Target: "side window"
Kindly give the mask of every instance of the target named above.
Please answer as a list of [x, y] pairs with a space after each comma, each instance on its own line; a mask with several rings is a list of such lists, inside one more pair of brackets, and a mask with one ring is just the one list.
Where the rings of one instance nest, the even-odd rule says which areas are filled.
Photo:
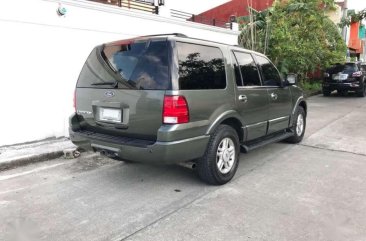
[[256, 56], [258, 63], [261, 67], [263, 76], [263, 85], [266, 86], [281, 86], [281, 78], [277, 70], [273, 64], [266, 58], [261, 56]]
[[179, 73], [179, 86], [181, 90], [208, 89], [224, 89], [226, 86], [226, 78], [224, 61], [222, 52], [219, 48], [200, 45], [187, 43], [177, 42], [176, 44], [178, 53]]
[[241, 74], [244, 87], [245, 86], [261, 86], [258, 69], [251, 54], [247, 53], [239, 52], [234, 52], [234, 54], [237, 60]]
[[235, 78], [237, 86], [243, 86], [242, 78], [241, 75], [238, 63], [235, 56], [233, 52], [232, 53], [232, 60], [234, 64], [233, 65], [235, 74]]

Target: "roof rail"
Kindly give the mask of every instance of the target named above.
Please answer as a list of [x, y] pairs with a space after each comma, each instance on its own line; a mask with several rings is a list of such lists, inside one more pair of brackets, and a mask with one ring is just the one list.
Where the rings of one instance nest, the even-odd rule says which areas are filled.
[[141, 37], [150, 37], [161, 36], [174, 35], [178, 37], [188, 37], [187, 35], [180, 33], [168, 33], [164, 34], [158, 34], [150, 35], [138, 36]]

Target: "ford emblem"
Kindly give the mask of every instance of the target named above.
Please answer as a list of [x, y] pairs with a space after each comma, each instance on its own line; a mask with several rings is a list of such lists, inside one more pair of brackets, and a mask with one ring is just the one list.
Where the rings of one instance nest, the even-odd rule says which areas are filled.
[[107, 93], [106, 91], [104, 95], [107, 97], [112, 97], [116, 94], [112, 91], [107, 91]]

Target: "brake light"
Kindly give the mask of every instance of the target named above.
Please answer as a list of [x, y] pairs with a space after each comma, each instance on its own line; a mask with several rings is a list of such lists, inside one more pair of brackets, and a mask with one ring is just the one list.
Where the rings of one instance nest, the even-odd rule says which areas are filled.
[[74, 90], [73, 103], [74, 110], [76, 113], [76, 89]]
[[177, 124], [188, 123], [189, 121], [189, 111], [187, 102], [184, 96], [164, 96], [163, 113], [163, 123], [166, 124]]
[[356, 71], [358, 72], [354, 72], [352, 75], [352, 77], [359, 77], [363, 74], [362, 73], [361, 71]]

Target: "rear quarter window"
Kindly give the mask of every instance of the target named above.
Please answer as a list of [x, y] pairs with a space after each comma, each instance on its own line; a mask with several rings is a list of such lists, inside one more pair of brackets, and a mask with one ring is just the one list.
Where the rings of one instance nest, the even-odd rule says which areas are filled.
[[226, 89], [226, 81], [225, 66], [222, 52], [221, 52], [220, 48], [189, 43], [177, 42], [176, 44], [178, 53], [179, 73], [179, 88], [182, 90], [209, 89]]

